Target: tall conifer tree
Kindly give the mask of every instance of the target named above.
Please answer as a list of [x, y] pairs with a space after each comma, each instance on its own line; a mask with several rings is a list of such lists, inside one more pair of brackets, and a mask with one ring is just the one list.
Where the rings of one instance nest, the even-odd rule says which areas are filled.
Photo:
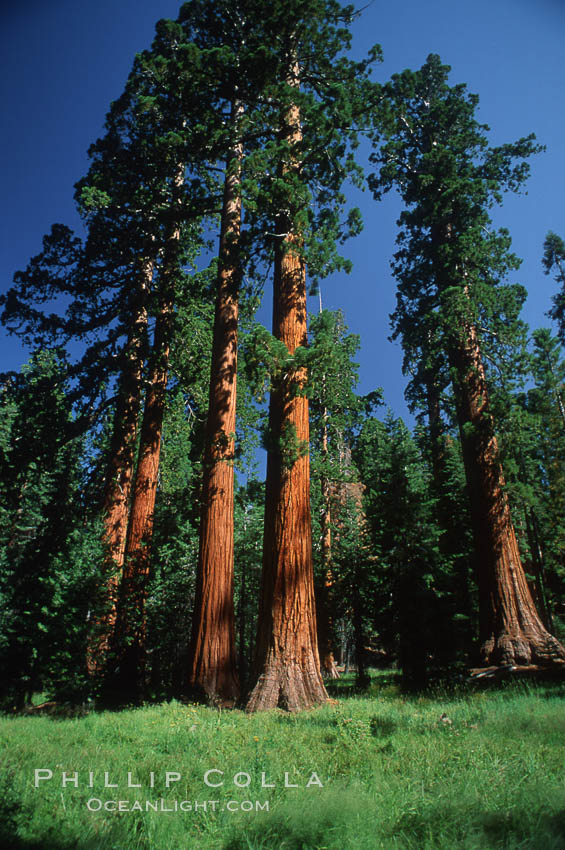
[[491, 406], [483, 353], [487, 346], [489, 332], [509, 337], [515, 332], [518, 290], [500, 284], [509, 269], [518, 267], [517, 258], [510, 253], [508, 233], [490, 231], [489, 207], [500, 200], [504, 189], [519, 189], [529, 170], [523, 159], [537, 150], [532, 136], [494, 149], [488, 146], [485, 130], [474, 118], [478, 97], [467, 94], [463, 85], [451, 87], [447, 84], [448, 66], [442, 66], [437, 56], [431, 56], [420, 71], [397, 74], [385, 88], [383, 124], [386, 140], [372, 158], [381, 168], [372, 183], [377, 195], [384, 189], [396, 184], [408, 208], [401, 215], [400, 249], [396, 256], [395, 273], [399, 281], [398, 305], [394, 318], [396, 332], [408, 341], [418, 333], [421, 356], [433, 363], [443, 351], [455, 400], [474, 529], [480, 609], [481, 655], [483, 663], [543, 663], [565, 660], [565, 649], [546, 631], [539, 618], [524, 573], [508, 503]]
[[255, 669], [256, 682], [246, 708], [251, 712], [280, 706], [292, 711], [312, 706], [327, 699], [319, 664], [314, 598], [310, 504], [308, 400], [305, 393], [306, 367], [296, 355], [307, 343], [306, 302], [306, 263], [313, 274], [321, 276], [342, 263], [335, 249], [340, 233], [341, 186], [348, 173], [356, 173], [350, 147], [356, 143], [356, 129], [362, 109], [362, 92], [369, 101], [376, 96], [365, 75], [367, 63], [353, 64], [342, 55], [351, 40], [346, 25], [352, 21], [353, 9], [340, 7], [338, 3], [313, 0], [307, 3], [272, 3], [264, 27], [276, 46], [275, 63], [276, 76], [274, 124], [278, 146], [272, 152], [267, 207], [257, 204], [257, 214], [266, 216], [274, 244], [273, 336], [284, 345], [288, 359], [273, 382], [270, 399], [263, 564]]
[[202, 245], [203, 220], [216, 214], [217, 182], [208, 169], [208, 151], [203, 142], [206, 132], [210, 143], [215, 141], [214, 128], [220, 124], [209, 105], [207, 74], [202, 72], [198, 51], [177, 50], [184, 39], [181, 25], [170, 21], [160, 21], [152, 49], [137, 57], [124, 97], [124, 106], [129, 109], [128, 98], [137, 105], [135, 119], [125, 139], [130, 158], [136, 168], [144, 170], [142, 208], [153, 231], [153, 283], [150, 302], [150, 314], [153, 319], [153, 337], [147, 365], [145, 400], [140, 430], [139, 451], [132, 493], [122, 580], [120, 585], [110, 663], [106, 679], [106, 693], [119, 692], [125, 696], [138, 696], [143, 693], [145, 676], [146, 604], [161, 443], [171, 349], [179, 300], [201, 295], [198, 275], [186, 275], [186, 266], [193, 266]]
[[[239, 698], [239, 683], [236, 671], [234, 610], [233, 605], [234, 543], [234, 462], [236, 410], [237, 352], [239, 294], [241, 268], [237, 258], [241, 219], [240, 174], [241, 170], [242, 144], [236, 139], [226, 170], [220, 237], [220, 250], [204, 465], [199, 559], [189, 679], [191, 686], [203, 689], [207, 696], [231, 700]], [[235, 101], [232, 107], [232, 122], [236, 136], [242, 107]]]

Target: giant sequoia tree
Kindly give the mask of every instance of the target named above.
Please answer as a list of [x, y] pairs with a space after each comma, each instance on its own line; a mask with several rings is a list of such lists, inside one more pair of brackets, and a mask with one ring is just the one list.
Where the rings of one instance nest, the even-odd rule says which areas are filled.
[[[308, 445], [309, 437], [308, 400], [299, 393], [305, 381], [304, 369], [291, 370], [271, 395], [269, 414], [270, 440], [279, 443], [270, 446], [268, 458], [263, 563], [264, 567], [256, 665], [262, 672], [248, 704], [250, 710], [280, 706], [296, 710], [324, 700], [325, 692], [320, 675], [315, 617], [311, 532]], [[306, 293], [305, 264], [300, 252], [302, 237], [289, 216], [282, 214], [276, 230], [281, 236], [275, 251], [273, 335], [287, 346], [290, 355], [306, 343]], [[291, 149], [301, 141], [300, 112], [293, 104], [283, 118], [284, 132]], [[288, 81], [291, 86], [299, 86], [299, 71], [297, 65], [294, 77]], [[296, 161], [281, 168], [281, 180], [287, 169], [296, 168]]]
[[[241, 200], [239, 192], [242, 149], [241, 143], [236, 136], [231, 154], [227, 161], [221, 224], [218, 273], [203, 478], [199, 562], [189, 679], [191, 686], [201, 689], [210, 697], [239, 698], [239, 683], [235, 667], [235, 635], [233, 597], [234, 545], [234, 462], [236, 411], [237, 352], [240, 270], [238, 259], [238, 243], [241, 226]], [[232, 124], [236, 135], [242, 107], [235, 101], [232, 107]]]
[[255, 668], [256, 682], [246, 707], [251, 711], [280, 706], [295, 711], [326, 700], [319, 664], [314, 600], [310, 501], [308, 400], [305, 393], [306, 367], [294, 355], [307, 344], [306, 299], [306, 263], [314, 274], [323, 275], [340, 263], [335, 242], [340, 233], [341, 184], [354, 167], [349, 147], [355, 143], [355, 128], [361, 113], [361, 92], [373, 97], [365, 76], [366, 64], [354, 64], [340, 55], [349, 42], [349, 34], [344, 25], [352, 20], [352, 11], [333, 2], [283, 3], [271, 4], [265, 30], [273, 46], [273, 66], [277, 74], [272, 100], [276, 147], [270, 147], [269, 180], [258, 181], [256, 214], [266, 218], [274, 249], [273, 335], [282, 345], [283, 359], [278, 375], [274, 376], [270, 400], [263, 567]]
[[[213, 4], [196, 1], [183, 7], [180, 17], [183, 35], [205, 57], [216, 83], [209, 106], [220, 115], [227, 130], [224, 144], [215, 147], [219, 170], [224, 169], [224, 184], [221, 210], [214, 324], [201, 496], [200, 543], [188, 678], [188, 688], [209, 698], [232, 701], [239, 697], [239, 680], [236, 668], [234, 613], [234, 465], [237, 395], [237, 356], [240, 289], [243, 275], [242, 248], [242, 173], [246, 156], [250, 154], [249, 127], [253, 129], [253, 147], [263, 137], [254, 118], [245, 117], [250, 113], [255, 115], [263, 75], [257, 67], [258, 33], [258, 11], [256, 3], [225, 0]], [[252, 244], [252, 232], [246, 235]]]
[[540, 622], [524, 573], [508, 503], [491, 406], [484, 352], [488, 351], [489, 337], [510, 339], [515, 332], [521, 289], [503, 284], [505, 274], [519, 263], [509, 250], [510, 239], [505, 231], [493, 232], [488, 211], [506, 189], [517, 190], [529, 172], [524, 159], [537, 150], [532, 136], [497, 148], [488, 147], [486, 129], [475, 118], [478, 97], [468, 94], [462, 84], [451, 88], [446, 81], [450, 69], [432, 55], [420, 71], [397, 74], [386, 87], [382, 119], [386, 140], [372, 158], [381, 168], [372, 180], [376, 195], [395, 184], [407, 206], [400, 219], [401, 230], [394, 268], [399, 283], [397, 308], [393, 318], [395, 332], [402, 340], [410, 363], [416, 365], [421, 381], [431, 366], [436, 386], [451, 383], [461, 439], [477, 558], [480, 611], [481, 657], [484, 663], [544, 663], [565, 659], [565, 651]]
[[[106, 194], [98, 196], [95, 210], [93, 193], [83, 199], [78, 186], [79, 206], [85, 218], [86, 233], [82, 241], [63, 225], [55, 225], [43, 241], [43, 252], [31, 260], [26, 270], [16, 274], [14, 286], [4, 299], [3, 321], [22, 336], [31, 347], [70, 345], [70, 372], [73, 382], [69, 397], [76, 411], [75, 432], [97, 428], [109, 410], [113, 411], [113, 428], [102, 475], [100, 506], [105, 518], [104, 538], [108, 549], [108, 602], [106, 612], [99, 612], [89, 651], [89, 662], [92, 672], [99, 671], [105, 654], [114, 617], [118, 583], [124, 559], [130, 492], [134, 466], [137, 422], [142, 396], [142, 383], [148, 316], [148, 302], [153, 276], [152, 237], [135, 212], [136, 187], [131, 169], [127, 173], [113, 134], [110, 129], [108, 141], [114, 163], [111, 174], [105, 174]], [[128, 209], [119, 201], [128, 196]], [[61, 305], [67, 305], [65, 312], [59, 312]]]
[[[198, 276], [186, 273], [200, 250], [203, 216], [214, 214], [217, 200], [216, 181], [203, 166], [204, 141], [215, 141], [210, 117], [220, 126], [221, 119], [202, 109], [206, 75], [198, 73], [197, 57], [176, 54], [174, 26], [161, 21], [153, 48], [137, 57], [123, 94], [110, 108], [103, 137], [90, 148], [90, 171], [77, 185], [77, 199], [86, 229], [84, 241], [73, 236], [68, 229], [57, 225], [44, 241], [44, 249], [17, 278], [6, 299], [3, 319], [36, 345], [81, 341], [70, 372], [75, 381], [72, 398], [77, 402], [77, 426], [95, 427], [109, 407], [114, 413], [102, 502], [109, 556], [106, 612], [96, 621], [89, 654], [91, 671], [98, 675], [106, 665], [109, 645], [113, 645], [113, 661], [107, 672], [127, 690], [125, 668], [131, 669], [130, 683], [140, 678], [144, 623], [144, 609], [170, 352], [178, 303], [202, 295]], [[135, 455], [140, 407], [144, 409], [140, 432], [139, 463]], [[56, 308], [67, 303], [65, 314], [47, 312], [52, 300]]]
[[[185, 270], [193, 266], [202, 244], [202, 223], [206, 215], [213, 216], [217, 202], [216, 181], [208, 172], [203, 140], [205, 133], [210, 144], [215, 141], [213, 125], [221, 123], [214, 115], [206, 84], [207, 76], [199, 73], [199, 52], [178, 55], [177, 47], [183, 31], [174, 22], [160, 21], [153, 47], [137, 58], [122, 100], [113, 108], [111, 129], [117, 124], [119, 152], [142, 178], [137, 193], [140, 213], [151, 239], [153, 277], [149, 303], [153, 337], [147, 359], [146, 388], [136, 470], [132, 490], [122, 577], [119, 588], [107, 689], [130, 695], [143, 692], [145, 663], [146, 625], [145, 607], [147, 592], [170, 356], [179, 302], [199, 296], [199, 277]], [[101, 140], [94, 152], [98, 154], [82, 194], [107, 195], [105, 178], [108, 171], [112, 174], [114, 159], [107, 140]]]

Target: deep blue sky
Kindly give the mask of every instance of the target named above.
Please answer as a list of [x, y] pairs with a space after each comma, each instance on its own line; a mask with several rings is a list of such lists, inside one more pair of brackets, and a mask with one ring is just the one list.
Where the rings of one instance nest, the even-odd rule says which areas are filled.
[[[177, 16], [179, 0], [48, 0], [2, 0], [2, 24], [0, 36], [2, 131], [0, 135], [1, 215], [0, 238], [2, 291], [10, 285], [14, 271], [25, 267], [30, 257], [41, 250], [41, 239], [54, 221], [76, 226], [72, 186], [87, 168], [86, 149], [100, 134], [108, 105], [120, 94], [135, 53], [150, 45], [156, 19]], [[564, 236], [565, 112], [563, 108], [565, 12], [564, 0], [447, 0], [405, 0], [396, 4], [374, 0], [354, 27], [354, 53], [360, 56], [375, 42], [382, 44], [385, 60], [375, 73], [380, 81], [407, 67], [420, 68], [429, 53], [436, 53], [453, 68], [451, 82], [464, 82], [482, 98], [479, 119], [491, 126], [493, 143], [509, 142], [534, 131], [548, 151], [533, 160], [527, 196], [509, 197], [496, 216], [497, 223], [509, 227], [516, 252], [525, 262], [515, 277], [530, 291], [525, 317], [535, 327], [549, 322], [544, 316], [556, 287], [542, 272], [540, 263], [544, 236], [550, 228]], [[405, 414], [400, 346], [388, 343], [388, 315], [394, 307], [394, 284], [389, 271], [399, 206], [392, 196], [377, 206], [366, 193], [354, 201], [363, 208], [365, 232], [345, 249], [354, 262], [353, 274], [331, 278], [323, 284], [324, 307], [343, 309], [351, 330], [361, 335], [361, 392], [383, 385], [387, 402], [400, 416]], [[0, 332], [0, 371], [17, 367], [28, 358], [15, 339]]]

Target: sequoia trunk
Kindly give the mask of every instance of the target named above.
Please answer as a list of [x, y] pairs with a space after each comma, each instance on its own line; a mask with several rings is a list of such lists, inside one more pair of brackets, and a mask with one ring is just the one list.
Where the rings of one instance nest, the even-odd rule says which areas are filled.
[[[318, 653], [313, 583], [308, 442], [309, 438], [308, 399], [295, 391], [307, 379], [303, 369], [285, 375], [280, 386], [271, 393], [269, 416], [270, 440], [267, 467], [263, 566], [255, 670], [258, 680], [249, 698], [247, 710], [252, 711], [280, 707], [294, 712], [328, 699], [321, 676]], [[290, 353], [306, 342], [306, 297], [304, 264], [292, 244], [278, 248], [275, 265], [273, 321], [273, 334], [285, 343]]]
[[178, 227], [171, 230], [165, 248], [160, 286], [159, 309], [155, 324], [154, 337], [140, 437], [138, 460], [133, 491], [122, 581], [120, 586], [111, 665], [105, 684], [108, 696], [139, 698], [144, 690], [146, 621], [145, 606], [149, 573], [153, 524], [158, 478], [162, 430], [166, 398], [169, 356], [174, 320], [174, 276], [177, 265], [180, 231]]
[[[262, 575], [255, 663], [256, 684], [250, 695], [246, 710], [254, 711], [280, 707], [293, 712], [327, 701], [327, 696], [321, 675], [317, 643], [313, 572], [310, 500], [309, 435], [309, 411], [307, 397], [299, 394], [307, 379], [306, 370], [288, 368], [271, 391], [269, 411], [269, 445], [267, 465]], [[281, 212], [277, 224], [273, 293], [273, 335], [285, 344], [290, 354], [307, 342], [306, 278], [301, 235], [295, 232], [289, 215]], [[299, 108], [293, 104], [283, 119], [283, 131], [291, 149], [302, 140]], [[299, 70], [296, 62], [287, 83], [294, 87], [299, 87]], [[290, 164], [281, 165], [281, 176], [299, 166], [293, 151]]]
[[146, 302], [153, 274], [153, 261], [145, 260], [141, 265], [139, 294], [127, 344], [125, 350], [117, 398], [103, 506], [105, 541], [108, 553], [108, 573], [104, 614], [95, 620], [87, 651], [87, 666], [91, 675], [96, 676], [101, 673], [105, 664], [116, 619], [118, 591], [124, 562], [131, 490], [135, 461], [136, 438], [142, 390], [143, 353], [147, 324]]
[[475, 327], [462, 321], [459, 337], [450, 350], [451, 365], [457, 376], [456, 389], [457, 410], [470, 503], [477, 560], [477, 573], [479, 592], [481, 659], [484, 664], [545, 664], [565, 661], [565, 649], [544, 627], [539, 617], [524, 573], [505, 489], [505, 484], [489, 404], [485, 374]]
[[[239, 682], [236, 667], [233, 591], [234, 573], [234, 437], [236, 421], [236, 391], [239, 269], [237, 254], [241, 221], [240, 176], [242, 146], [238, 143], [234, 148], [225, 183], [219, 254], [220, 264], [216, 302], [202, 492], [200, 543], [190, 661], [189, 683], [191, 691], [205, 694], [209, 699], [233, 702], [239, 697]], [[232, 115], [235, 130], [242, 108], [235, 104]]]

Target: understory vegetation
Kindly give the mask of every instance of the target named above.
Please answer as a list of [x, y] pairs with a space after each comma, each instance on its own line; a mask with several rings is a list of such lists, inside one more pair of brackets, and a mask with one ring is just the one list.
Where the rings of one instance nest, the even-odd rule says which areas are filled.
[[[346, 847], [358, 850], [424, 850], [428, 848], [517, 848], [559, 850], [565, 846], [565, 708], [563, 683], [518, 683], [478, 690], [463, 684], [426, 693], [404, 694], [395, 675], [373, 673], [368, 693], [356, 695], [351, 677], [341, 679], [328, 706], [295, 715], [274, 710], [250, 716], [175, 701], [121, 712], [90, 713], [83, 716], [19, 716], [0, 720], [4, 767], [2, 795], [2, 846], [14, 850], [38, 848], [45, 850], [142, 850], [148, 848], [231, 850], [335, 850]], [[88, 811], [87, 801], [155, 801], [163, 799], [165, 808], [174, 808], [174, 801], [209, 802], [206, 808], [189, 811]], [[224, 781], [223, 787], [208, 788], [202, 779], [206, 770], [220, 770], [209, 781]], [[34, 769], [51, 770], [54, 776], [34, 787]], [[79, 787], [60, 785], [63, 770], [70, 776], [78, 771]], [[248, 773], [250, 786], [237, 788], [232, 779]], [[182, 778], [165, 787], [165, 771], [178, 772]], [[322, 784], [305, 787], [314, 771]], [[255, 811], [255, 801], [269, 804], [269, 811]], [[242, 801], [251, 801], [253, 811], [239, 810]], [[261, 788], [261, 773], [275, 787]], [[104, 787], [104, 772], [117, 789]], [[133, 783], [143, 787], [127, 789], [127, 771]], [[94, 773], [93, 788], [88, 788], [89, 770]], [[209, 801], [218, 801], [214, 812]]]

